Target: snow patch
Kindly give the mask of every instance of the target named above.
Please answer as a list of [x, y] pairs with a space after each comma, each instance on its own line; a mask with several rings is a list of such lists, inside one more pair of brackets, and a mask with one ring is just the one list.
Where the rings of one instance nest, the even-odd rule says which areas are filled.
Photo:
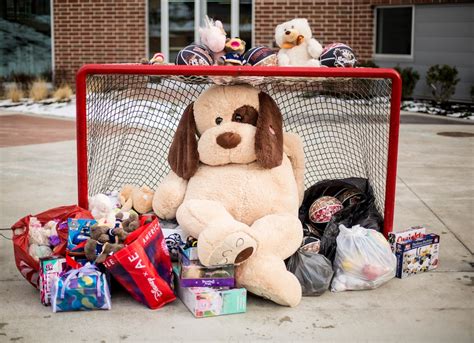
[[5, 109], [10, 112], [14, 112], [30, 114], [44, 115], [56, 117], [71, 118], [76, 118], [76, 103], [74, 98], [68, 102], [55, 102], [54, 99], [48, 99], [44, 101], [40, 102], [34, 102], [27, 99], [20, 103], [12, 103], [11, 100], [0, 100], [0, 108]]

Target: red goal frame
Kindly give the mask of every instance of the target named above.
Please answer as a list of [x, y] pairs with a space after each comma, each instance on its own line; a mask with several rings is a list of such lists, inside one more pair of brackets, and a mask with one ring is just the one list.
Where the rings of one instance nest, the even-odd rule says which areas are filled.
[[392, 83], [391, 88], [389, 130], [387, 160], [387, 170], [385, 192], [384, 225], [383, 233], [387, 235], [393, 228], [397, 166], [400, 116], [401, 79], [398, 73], [393, 69], [373, 68], [325, 68], [291, 67], [211, 66], [141, 65], [133, 64], [88, 64], [79, 69], [76, 78], [76, 106], [77, 156], [78, 191], [78, 205], [84, 208], [88, 208], [88, 172], [87, 139], [86, 78], [91, 75], [105, 75], [109, 74], [132, 75], [145, 75], [162, 76], [166, 75], [183, 76], [223, 76], [242, 77], [246, 76], [253, 77], [257, 76], [264, 77], [307, 77], [322, 78], [326, 77], [349, 78], [359, 78], [390, 79]]

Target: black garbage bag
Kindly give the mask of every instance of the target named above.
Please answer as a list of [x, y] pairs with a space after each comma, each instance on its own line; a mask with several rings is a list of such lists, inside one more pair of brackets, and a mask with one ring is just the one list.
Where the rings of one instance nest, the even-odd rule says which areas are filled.
[[304, 247], [300, 247], [287, 261], [287, 269], [295, 275], [301, 284], [303, 296], [318, 296], [324, 293], [329, 287], [333, 274], [333, 270], [331, 262], [324, 256], [310, 250], [305, 250]]
[[[383, 218], [378, 211], [375, 205], [375, 199], [368, 180], [363, 178], [349, 178], [338, 180], [325, 180], [317, 183], [308, 189], [305, 193], [304, 199], [299, 211], [299, 218], [303, 225], [305, 234], [317, 237], [321, 239], [320, 253], [326, 257], [333, 263], [336, 251], [336, 238], [339, 233], [338, 225], [343, 224], [347, 227], [351, 227], [358, 224], [368, 229], [373, 229], [380, 232], [383, 227]], [[309, 218], [310, 207], [315, 201], [324, 196], [329, 196], [337, 199], [342, 203], [343, 208], [334, 214], [328, 222], [315, 224]]]

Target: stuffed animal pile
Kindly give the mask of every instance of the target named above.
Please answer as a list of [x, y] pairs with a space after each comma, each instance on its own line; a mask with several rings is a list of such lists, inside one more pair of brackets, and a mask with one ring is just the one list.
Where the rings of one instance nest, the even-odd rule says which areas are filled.
[[[303, 18], [296, 18], [278, 25], [275, 30], [275, 41], [280, 50], [276, 54], [271, 48], [263, 46], [254, 47], [246, 51], [246, 43], [238, 37], [228, 38], [221, 21], [211, 19], [206, 16], [204, 27], [199, 28], [200, 42], [191, 44], [180, 50], [174, 63], [178, 65], [229, 65], [240, 66], [244, 65], [259, 66], [294, 66], [317, 67], [355, 67], [357, 63], [354, 51], [348, 45], [341, 43], [333, 43], [324, 47], [313, 36], [308, 20]], [[163, 64], [163, 54], [158, 53], [146, 64]]]
[[[152, 209], [152, 200], [155, 193], [147, 186], [138, 187], [130, 185], [124, 185], [120, 192], [113, 196], [102, 194], [98, 194], [89, 198], [89, 208], [93, 216], [97, 223], [92, 226], [90, 230], [90, 237], [86, 242], [84, 249], [86, 257], [89, 261], [99, 263], [104, 262], [107, 256], [121, 249], [128, 235], [140, 226], [139, 215], [149, 213]], [[114, 197], [117, 199], [113, 202]]]
[[[86, 242], [84, 249], [86, 257], [90, 262], [103, 263], [109, 255], [123, 248], [126, 239], [130, 233], [137, 229], [140, 225], [138, 214], [133, 211], [127, 212], [119, 211], [116, 215], [115, 227], [111, 229], [106, 225], [101, 225], [97, 223], [92, 226], [90, 230], [90, 237]], [[101, 246], [100, 253], [97, 257], [98, 245]]]
[[60, 244], [60, 240], [56, 229], [58, 222], [53, 220], [48, 222], [43, 226], [41, 224], [39, 220], [35, 217], [30, 217], [28, 236], [29, 236], [28, 243], [29, 244], [28, 249], [29, 254], [37, 261], [41, 258], [51, 256], [53, 252], [54, 247]]

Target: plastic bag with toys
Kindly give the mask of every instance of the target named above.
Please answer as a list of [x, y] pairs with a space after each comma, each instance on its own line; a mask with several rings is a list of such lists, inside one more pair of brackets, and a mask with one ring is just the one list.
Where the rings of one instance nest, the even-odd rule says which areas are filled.
[[[92, 218], [92, 214], [87, 210], [72, 204], [72, 206], [63, 206], [51, 209], [35, 215], [27, 215], [16, 222], [11, 228], [13, 232], [13, 245], [16, 265], [18, 269], [28, 282], [38, 289], [40, 263], [38, 257], [46, 257], [50, 255], [61, 256], [65, 256], [68, 236], [67, 222], [68, 218]], [[57, 242], [49, 241], [54, 248], [46, 251], [40, 256], [32, 255], [34, 251], [31, 247], [37, 245], [32, 243], [38, 243], [38, 233], [49, 231], [47, 226], [52, 222], [56, 222], [55, 229], [57, 235], [56, 238]], [[51, 236], [46, 238], [42, 235], [42, 239], [46, 239], [50, 240]], [[40, 245], [39, 247], [46, 247], [46, 245]]]
[[340, 233], [337, 238], [337, 249], [334, 264], [335, 275], [331, 285], [331, 291], [336, 292], [348, 290], [357, 290], [374, 289], [382, 285], [387, 282], [395, 276], [396, 268], [396, 257], [392, 252], [389, 244], [382, 234], [374, 230], [364, 228], [358, 225], [348, 228], [343, 225], [339, 226]]

